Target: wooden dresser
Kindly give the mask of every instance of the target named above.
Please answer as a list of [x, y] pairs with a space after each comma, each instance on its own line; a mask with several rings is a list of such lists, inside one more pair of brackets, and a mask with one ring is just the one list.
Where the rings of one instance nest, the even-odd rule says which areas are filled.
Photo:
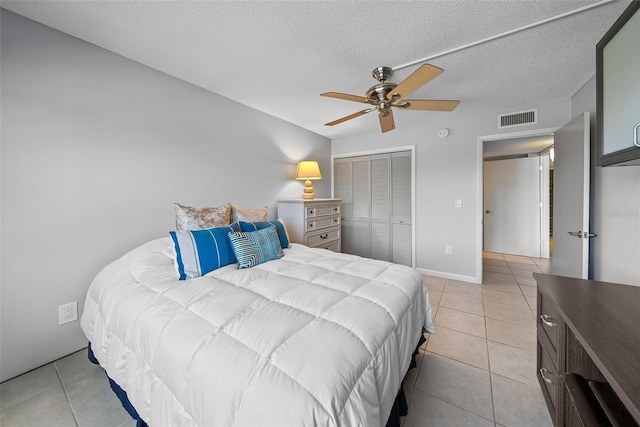
[[278, 217], [285, 220], [287, 230], [291, 241], [296, 243], [300, 243], [310, 247], [315, 247], [327, 249], [337, 252], [341, 252], [341, 199], [313, 199], [309, 200], [299, 199], [282, 200], [278, 202]]
[[620, 426], [631, 427], [640, 425], [640, 287], [533, 273], [538, 285], [537, 314], [537, 358], [538, 380], [555, 426]]

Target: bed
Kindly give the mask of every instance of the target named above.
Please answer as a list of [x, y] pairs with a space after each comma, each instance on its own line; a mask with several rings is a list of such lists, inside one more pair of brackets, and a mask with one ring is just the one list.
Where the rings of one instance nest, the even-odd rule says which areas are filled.
[[160, 238], [142, 245], [106, 267], [96, 276], [88, 291], [80, 326], [89, 340], [91, 357], [104, 368], [114, 387], [119, 390], [140, 421], [152, 426], [240, 426], [261, 425], [286, 426], [384, 426], [388, 420], [417, 345], [424, 340], [423, 333], [434, 331], [428, 294], [419, 274], [409, 267], [293, 244], [283, 250], [283, 257], [248, 268], [226, 265], [191, 280], [178, 280], [171, 238]]

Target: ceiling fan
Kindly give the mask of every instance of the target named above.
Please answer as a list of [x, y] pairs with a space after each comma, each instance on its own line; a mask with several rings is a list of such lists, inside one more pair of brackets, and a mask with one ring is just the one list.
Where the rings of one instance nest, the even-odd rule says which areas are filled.
[[335, 98], [356, 102], [369, 104], [375, 106], [325, 124], [327, 126], [333, 126], [363, 115], [377, 109], [382, 133], [395, 129], [395, 124], [391, 107], [395, 107], [410, 110], [447, 111], [452, 111], [461, 102], [457, 100], [419, 100], [405, 99], [408, 95], [444, 72], [443, 69], [428, 64], [424, 64], [399, 84], [387, 82], [393, 71], [391, 67], [377, 67], [372, 72], [373, 77], [380, 82], [367, 90], [364, 97], [334, 92], [324, 93], [320, 95]]

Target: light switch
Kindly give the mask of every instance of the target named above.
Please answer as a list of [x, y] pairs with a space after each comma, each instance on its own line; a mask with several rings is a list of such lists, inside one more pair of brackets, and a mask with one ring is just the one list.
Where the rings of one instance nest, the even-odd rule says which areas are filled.
[[455, 202], [455, 208], [461, 208], [462, 206], [462, 200], [460, 199], [456, 199]]

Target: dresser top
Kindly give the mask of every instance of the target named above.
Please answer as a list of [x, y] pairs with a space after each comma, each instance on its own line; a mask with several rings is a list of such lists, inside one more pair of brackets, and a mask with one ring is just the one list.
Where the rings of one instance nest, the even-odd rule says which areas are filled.
[[560, 311], [561, 316], [635, 419], [640, 421], [640, 287], [534, 273], [540, 291], [554, 302]]
[[288, 199], [278, 200], [278, 203], [305, 203], [318, 202], [339, 202], [343, 199], [339, 198], [324, 198], [304, 199], [300, 198], [298, 199]]

